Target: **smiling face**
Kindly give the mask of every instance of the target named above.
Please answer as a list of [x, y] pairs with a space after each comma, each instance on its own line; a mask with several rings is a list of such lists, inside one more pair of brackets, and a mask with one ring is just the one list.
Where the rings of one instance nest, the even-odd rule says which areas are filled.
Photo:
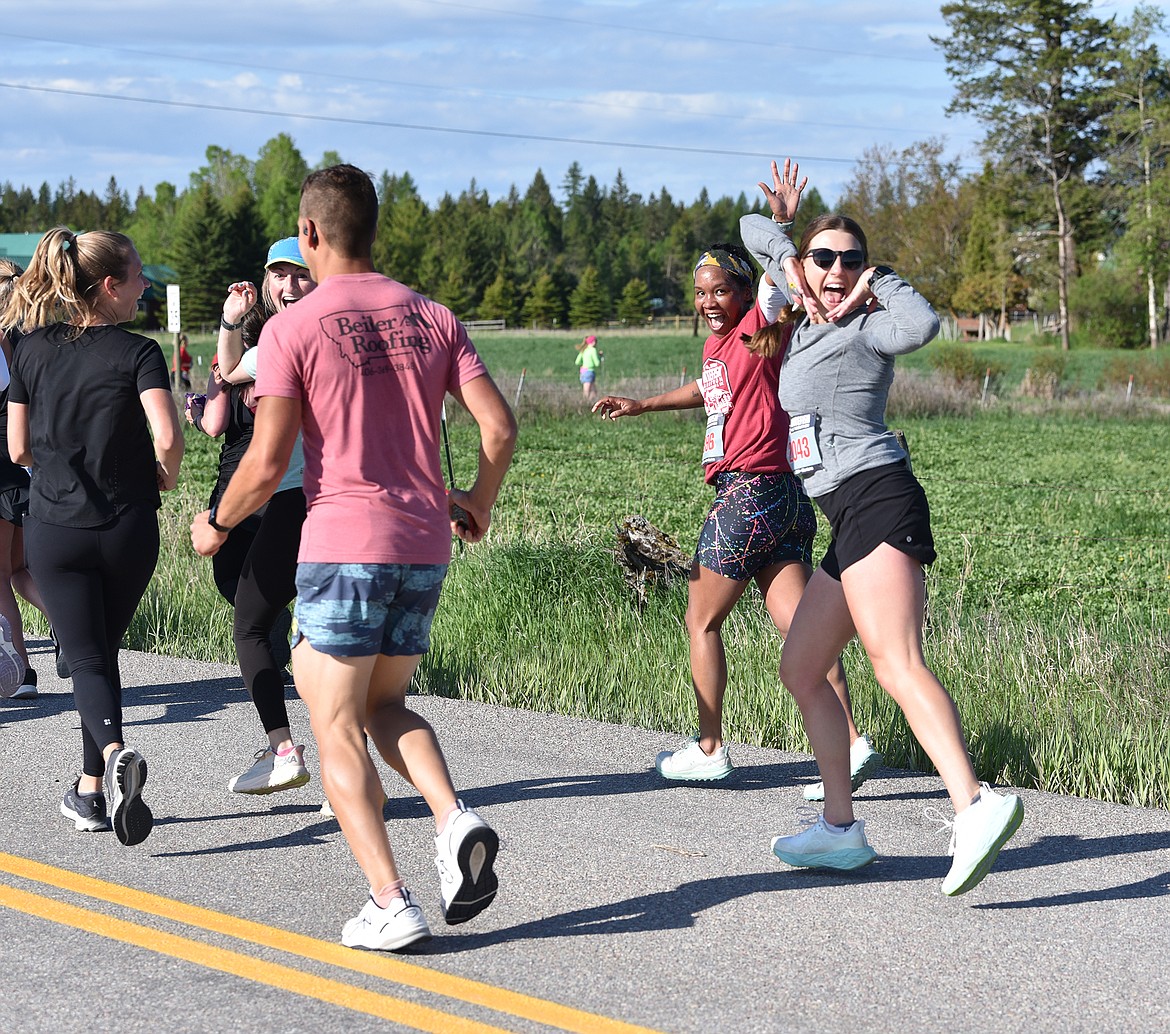
[[276, 262], [266, 270], [264, 288], [274, 311], [279, 312], [302, 298], [316, 286], [307, 269], [290, 262]]
[[109, 278], [107, 284], [109, 309], [112, 323], [119, 324], [132, 321], [137, 313], [139, 299], [151, 283], [143, 274], [143, 264], [136, 250], [131, 248], [127, 258], [126, 273], [124, 278], [116, 280]]
[[865, 269], [864, 259], [854, 270], [846, 268], [840, 255], [834, 256], [832, 264], [828, 269], [823, 269], [811, 258], [811, 253], [818, 249], [828, 249], [834, 252], [856, 251], [863, 256], [864, 250], [862, 243], [849, 231], [838, 229], [828, 229], [819, 233], [809, 241], [802, 260], [803, 272], [810, 291], [825, 308], [831, 308], [843, 301], [856, 285]]
[[751, 303], [750, 287], [740, 279], [718, 266], [704, 264], [695, 273], [695, 307], [698, 314], [705, 319], [711, 333], [722, 337], [731, 332], [747, 312]]

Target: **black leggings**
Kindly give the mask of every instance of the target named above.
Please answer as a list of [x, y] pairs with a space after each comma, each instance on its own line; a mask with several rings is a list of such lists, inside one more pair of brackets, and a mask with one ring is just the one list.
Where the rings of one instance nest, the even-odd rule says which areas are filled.
[[284, 662], [274, 658], [271, 634], [288, 605], [296, 596], [295, 576], [301, 529], [306, 513], [305, 496], [300, 488], [279, 491], [268, 503], [242, 565], [235, 594], [233, 637], [245, 685], [255, 706], [266, 733], [289, 726], [284, 687]]
[[90, 777], [104, 775], [103, 747], [122, 742], [122, 690], [118, 661], [119, 647], [156, 567], [159, 551], [159, 534], [156, 510], [148, 505], [131, 508], [100, 528], [73, 528], [50, 524], [27, 515], [24, 520], [26, 562], [42, 595], [54, 631], [70, 669], [76, 706], [82, 722], [83, 772]]

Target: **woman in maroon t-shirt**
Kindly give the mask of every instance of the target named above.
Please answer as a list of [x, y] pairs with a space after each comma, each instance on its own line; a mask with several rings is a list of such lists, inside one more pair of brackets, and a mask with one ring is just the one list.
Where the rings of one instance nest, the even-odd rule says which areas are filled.
[[[772, 322], [785, 299], [764, 280], [759, 304], [753, 298], [754, 267], [742, 246], [720, 243], [705, 251], [694, 268], [695, 306], [711, 332], [704, 345], [702, 377], [673, 391], [642, 400], [605, 395], [592, 408], [610, 420], [650, 412], [705, 407], [707, 419], [702, 458], [706, 479], [717, 492], [701, 532], [689, 578], [686, 623], [690, 640], [691, 674], [699, 711], [699, 735], [673, 752], [662, 752], [655, 763], [660, 775], [670, 780], [709, 781], [725, 778], [733, 768], [722, 734], [722, 706], [728, 678], [721, 626], [754, 578], [776, 628], [784, 635], [811, 573], [811, 552], [816, 530], [816, 514], [786, 458], [787, 418], [778, 401], [778, 379], [783, 352], [768, 357], [745, 348], [755, 331]], [[853, 739], [866, 744], [867, 752], [856, 786], [881, 760], [854, 725], [843, 668], [838, 659], [829, 676], [847, 715]], [[798, 170], [793, 165], [785, 178], [783, 192], [790, 218], [795, 213], [804, 184], [797, 185]]]

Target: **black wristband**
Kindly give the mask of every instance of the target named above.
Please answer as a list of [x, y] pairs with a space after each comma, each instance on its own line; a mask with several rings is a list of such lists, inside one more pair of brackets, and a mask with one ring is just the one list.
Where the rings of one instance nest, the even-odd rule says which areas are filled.
[[220, 327], [229, 331], [234, 331], [240, 329], [243, 325], [243, 320], [236, 323], [229, 323], [221, 313], [220, 320]]
[[218, 502], [216, 502], [210, 509], [208, 513], [208, 522], [209, 526], [218, 532], [225, 534], [229, 533], [232, 529], [220, 525], [217, 520]]

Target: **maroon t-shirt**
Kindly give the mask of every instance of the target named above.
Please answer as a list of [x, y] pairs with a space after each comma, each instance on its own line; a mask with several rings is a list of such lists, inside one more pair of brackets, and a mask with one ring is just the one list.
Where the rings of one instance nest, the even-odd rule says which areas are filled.
[[699, 383], [707, 413], [720, 412], [725, 415], [723, 430], [724, 458], [704, 465], [705, 481], [712, 482], [717, 474], [728, 470], [756, 473], [790, 472], [787, 456], [788, 416], [780, 405], [778, 393], [779, 376], [785, 350], [770, 358], [763, 358], [748, 351], [745, 340], [768, 323], [758, 304], [754, 305], [731, 333], [721, 337], [712, 335], [705, 341], [703, 353], [703, 371]]

